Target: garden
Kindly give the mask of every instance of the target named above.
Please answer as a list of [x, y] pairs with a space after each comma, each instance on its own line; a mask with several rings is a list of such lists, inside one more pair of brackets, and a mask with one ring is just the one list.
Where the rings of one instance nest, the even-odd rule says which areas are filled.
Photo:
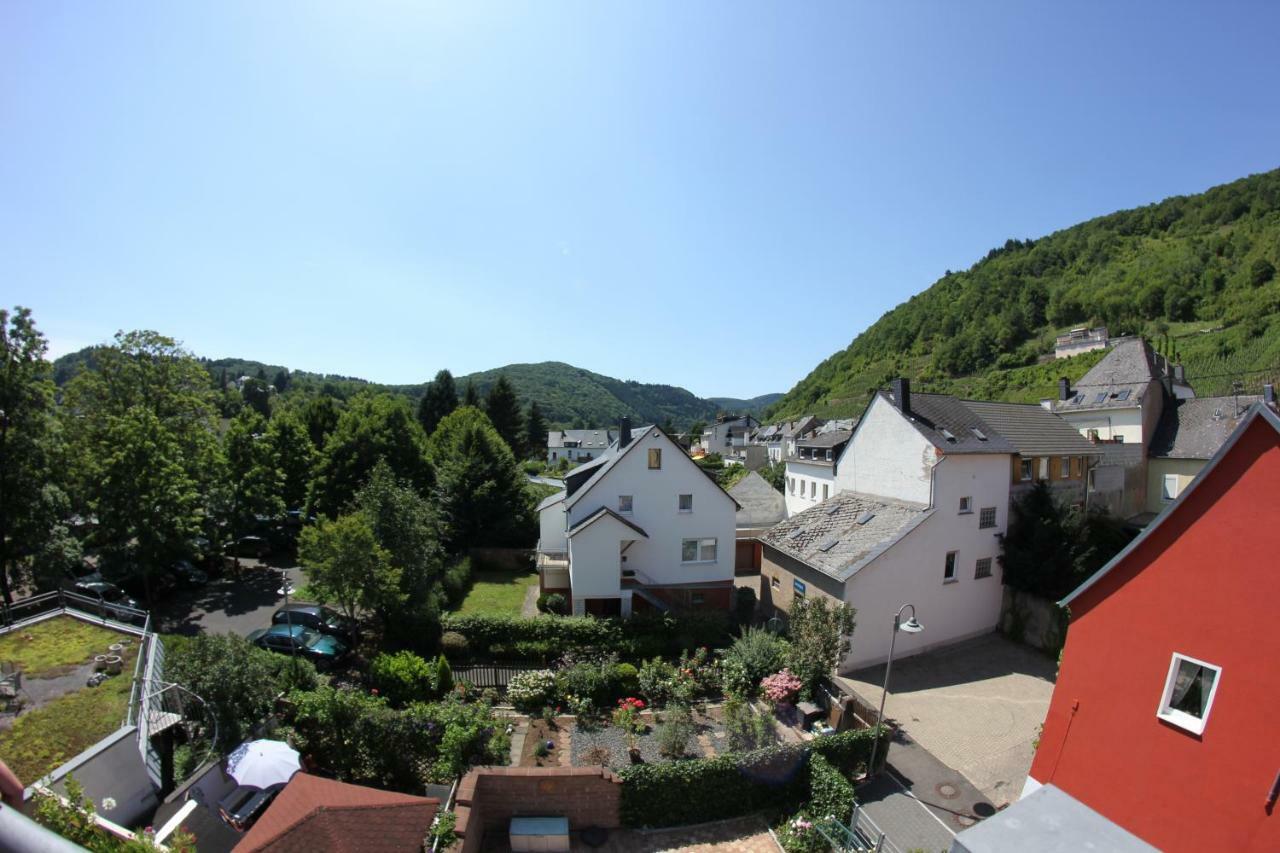
[[6, 696], [0, 697], [0, 751], [9, 767], [25, 782], [37, 780], [122, 726], [127, 716], [132, 686], [132, 675], [139, 648], [138, 638], [65, 616], [59, 616], [0, 635], [0, 659], [5, 665]]

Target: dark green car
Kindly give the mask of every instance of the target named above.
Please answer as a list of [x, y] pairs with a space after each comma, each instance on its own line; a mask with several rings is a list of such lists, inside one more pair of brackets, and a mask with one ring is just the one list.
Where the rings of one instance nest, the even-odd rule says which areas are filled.
[[341, 640], [334, 636], [323, 634], [301, 625], [276, 624], [266, 629], [259, 629], [248, 635], [248, 640], [262, 648], [285, 654], [296, 654], [307, 658], [319, 664], [329, 664], [346, 656], [349, 650], [348, 646]]

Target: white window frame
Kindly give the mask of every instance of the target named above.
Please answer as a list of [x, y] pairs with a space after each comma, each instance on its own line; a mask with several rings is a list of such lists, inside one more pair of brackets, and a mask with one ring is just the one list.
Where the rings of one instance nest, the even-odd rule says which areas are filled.
[[[693, 496], [691, 492], [687, 494], [678, 494], [678, 511], [682, 513], [693, 513]], [[688, 506], [686, 507], [683, 505], [686, 498], [688, 499]]]
[[1176, 500], [1180, 492], [1179, 486], [1180, 486], [1178, 474], [1164, 474], [1162, 477], [1162, 501], [1166, 503], [1170, 503]]
[[[710, 564], [718, 561], [718, 539], [711, 537], [702, 538], [687, 538], [681, 540], [681, 564]], [[695, 559], [689, 560], [684, 557], [686, 543], [695, 543]], [[704, 556], [704, 550], [710, 544], [712, 557], [708, 558]]]
[[[974, 579], [980, 579], [989, 578], [993, 576], [993, 558], [989, 557], [979, 558], [975, 563], [975, 570]], [[985, 574], [982, 570], [985, 561]]]
[[971, 496], [961, 496], [959, 503], [959, 507], [958, 514], [972, 514], [973, 511], [972, 506], [973, 504]]
[[[997, 511], [997, 507], [983, 507], [979, 513], [979, 529], [992, 529], [998, 526]], [[991, 520], [991, 524], [985, 524], [984, 521], [988, 516]]]
[[776, 576], [772, 576], [770, 579], [770, 583], [771, 589], [780, 589], [781, 585], [780, 578]]
[[619, 514], [625, 515], [629, 515], [633, 512], [634, 498], [632, 495], [618, 495], [618, 505], [617, 510]]
[[813, 479], [810, 483], [810, 499], [815, 499], [817, 491], [817, 481]]
[[[1164, 688], [1156, 714], [1159, 719], [1197, 735], [1202, 734], [1212, 709], [1222, 675], [1222, 667], [1174, 651], [1171, 657], [1171, 661]], [[1203, 716], [1199, 718], [1169, 706], [1180, 663], [1185, 661], [1212, 670], [1214, 674], [1213, 684], [1210, 689]]]
[[823, 495], [823, 501], [827, 500], [829, 496], [829, 484], [824, 483], [822, 487]]

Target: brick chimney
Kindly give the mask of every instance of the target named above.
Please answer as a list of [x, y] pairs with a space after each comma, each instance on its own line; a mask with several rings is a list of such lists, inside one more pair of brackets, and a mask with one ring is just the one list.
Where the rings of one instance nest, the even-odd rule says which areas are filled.
[[1071, 392], [1070, 383], [1069, 379], [1065, 377], [1060, 377], [1058, 380], [1058, 397], [1059, 401], [1065, 401], [1069, 399], [1073, 396]]
[[910, 384], [908, 379], [904, 377], [900, 377], [893, 380], [891, 384], [892, 394], [896, 405], [904, 415], [911, 415], [910, 396]]
[[619, 449], [624, 448], [629, 445], [632, 439], [631, 428], [631, 422], [629, 417], [624, 416], [619, 419]]

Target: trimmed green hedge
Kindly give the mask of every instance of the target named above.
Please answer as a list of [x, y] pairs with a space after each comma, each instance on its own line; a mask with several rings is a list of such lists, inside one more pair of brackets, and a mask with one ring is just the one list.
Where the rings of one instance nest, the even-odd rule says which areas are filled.
[[821, 753], [815, 753], [809, 757], [810, 783], [809, 798], [805, 809], [815, 817], [833, 816], [842, 823], [847, 824], [851, 816], [855, 802], [855, 792], [852, 784], [847, 776], [839, 771]]
[[[766, 810], [778, 813], [792, 812], [804, 801], [815, 800], [824, 811], [842, 808], [847, 794], [850, 811], [852, 807], [852, 786], [840, 774], [851, 775], [868, 762], [876, 730], [866, 729], [819, 737], [803, 745], [791, 744], [769, 747], [746, 754], [633, 766], [622, 769], [621, 819], [625, 827], [664, 827], [729, 818]], [[882, 762], [891, 733], [885, 728], [878, 756]]]
[[448, 614], [441, 620], [442, 631], [458, 633], [467, 639], [471, 654], [550, 661], [569, 651], [591, 650], [617, 653], [621, 656], [635, 659], [678, 654], [680, 650], [701, 646], [718, 647], [728, 641], [728, 614], [720, 612], [679, 614], [643, 614], [627, 619], [542, 615], [530, 618], [481, 614]]

